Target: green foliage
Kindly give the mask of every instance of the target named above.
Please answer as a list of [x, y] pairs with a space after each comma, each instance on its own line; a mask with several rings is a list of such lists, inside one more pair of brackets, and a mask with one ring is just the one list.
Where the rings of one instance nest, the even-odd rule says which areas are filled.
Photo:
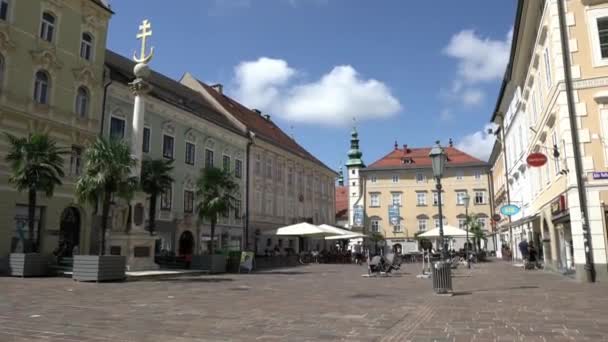
[[[228, 215], [230, 210], [234, 208], [234, 204], [237, 199], [234, 195], [238, 192], [238, 184], [234, 182], [231, 173], [225, 171], [220, 168], [202, 168], [197, 184], [197, 190], [196, 194], [198, 199], [197, 208], [199, 219], [201, 221], [208, 220], [211, 225], [211, 241], [214, 241], [215, 229], [217, 221], [219, 215]], [[214, 254], [214, 246], [210, 243], [210, 254]]]
[[55, 187], [62, 184], [61, 178], [65, 176], [63, 170], [64, 160], [62, 156], [70, 152], [58, 147], [55, 141], [49, 138], [48, 135], [35, 133], [21, 138], [15, 136], [7, 133], [6, 136], [9, 141], [10, 146], [5, 161], [10, 164], [11, 174], [9, 177], [9, 182], [14, 185], [18, 191], [27, 191], [31, 189], [38, 191], [43, 191], [49, 197], [53, 195]]
[[65, 149], [59, 148], [54, 140], [50, 139], [48, 135], [35, 133], [21, 138], [7, 133], [6, 136], [10, 145], [8, 153], [5, 158], [10, 168], [9, 183], [13, 184], [18, 191], [28, 191], [28, 243], [24, 245], [25, 249], [24, 252], [36, 251], [37, 248], [34, 243], [35, 214], [38, 191], [43, 191], [47, 197], [51, 197], [56, 187], [61, 185], [64, 174], [63, 168], [64, 162], [63, 155], [70, 152]]
[[375, 232], [369, 236], [370, 241], [377, 243], [386, 239], [384, 237], [381, 233]]
[[131, 169], [136, 165], [136, 161], [131, 155], [130, 149], [128, 145], [122, 141], [118, 140], [106, 140], [102, 138], [98, 138], [93, 145], [86, 150], [85, 157], [86, 162], [83, 173], [77, 183], [76, 190], [77, 199], [82, 203], [88, 203], [95, 204], [100, 197], [102, 198], [102, 213], [100, 247], [100, 254], [105, 254], [105, 236], [110, 206], [112, 198], [115, 195], [128, 201], [132, 199], [134, 193], [138, 185], [137, 177], [131, 176]]
[[484, 231], [483, 232], [482, 226], [478, 219], [477, 215], [471, 213], [467, 218], [467, 222], [470, 236], [471, 236], [475, 250], [481, 249], [481, 241], [486, 239], [486, 235]]
[[156, 209], [157, 198], [165, 189], [170, 188], [174, 180], [171, 175], [173, 168], [173, 160], [157, 159], [156, 160], [144, 159], [142, 163], [141, 175], [140, 179], [142, 190], [150, 196], [149, 217], [149, 225], [148, 230], [152, 236], [155, 227]]

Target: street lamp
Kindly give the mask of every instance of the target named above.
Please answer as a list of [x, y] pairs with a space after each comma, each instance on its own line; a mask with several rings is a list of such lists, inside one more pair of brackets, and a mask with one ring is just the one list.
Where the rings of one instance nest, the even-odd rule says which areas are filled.
[[429, 154], [432, 164], [433, 175], [436, 181], [436, 188], [437, 192], [439, 221], [440, 237], [440, 244], [442, 248], [442, 259], [445, 260], [447, 259], [447, 252], [444, 243], [443, 218], [442, 209], [442, 199], [441, 192], [442, 190], [441, 179], [444, 173], [445, 168], [447, 160], [447, 156], [445, 153], [444, 149], [440, 146], [439, 141], [436, 141], [436, 145], [432, 148]]
[[465, 253], [467, 262], [467, 266], [470, 270], [471, 264], [470, 266], [469, 247], [469, 220], [468, 211], [470, 200], [470, 196], [466, 192], [462, 199], [463, 203], [465, 207], [465, 216], [466, 222], [465, 220], [466, 228], [466, 236]]

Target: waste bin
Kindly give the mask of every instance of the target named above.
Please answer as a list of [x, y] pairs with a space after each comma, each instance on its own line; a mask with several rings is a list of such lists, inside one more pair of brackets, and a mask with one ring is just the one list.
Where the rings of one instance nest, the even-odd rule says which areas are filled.
[[432, 268], [432, 277], [433, 287], [434, 291], [438, 294], [443, 294], [450, 293], [452, 290], [451, 263], [440, 261], [434, 264]]

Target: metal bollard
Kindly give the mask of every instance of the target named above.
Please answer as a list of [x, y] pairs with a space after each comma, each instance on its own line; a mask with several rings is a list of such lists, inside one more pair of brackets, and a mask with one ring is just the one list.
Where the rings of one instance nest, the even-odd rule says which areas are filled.
[[452, 292], [451, 264], [443, 261], [439, 261], [434, 264], [432, 268], [432, 276], [433, 288], [436, 294], [446, 294]]

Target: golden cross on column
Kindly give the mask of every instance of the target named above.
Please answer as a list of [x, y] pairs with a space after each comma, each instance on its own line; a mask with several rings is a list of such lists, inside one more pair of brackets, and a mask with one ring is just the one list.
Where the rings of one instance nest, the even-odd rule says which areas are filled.
[[141, 52], [138, 58], [134, 52], [133, 58], [134, 62], [146, 64], [152, 59], [154, 51], [153, 46], [150, 50], [150, 54], [146, 56], [146, 48], [147, 38], [152, 36], [151, 23], [146, 18], [139, 27], [139, 31], [136, 37], [139, 40], [141, 40]]

